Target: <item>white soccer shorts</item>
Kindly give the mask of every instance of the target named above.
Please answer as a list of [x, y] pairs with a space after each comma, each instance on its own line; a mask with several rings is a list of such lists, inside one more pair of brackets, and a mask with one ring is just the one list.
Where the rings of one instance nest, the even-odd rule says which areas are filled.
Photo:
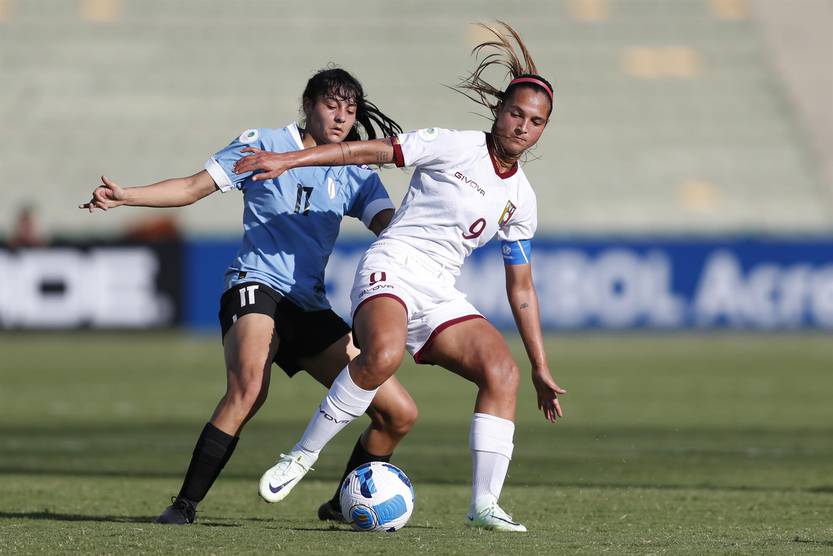
[[382, 240], [376, 242], [365, 254], [358, 265], [351, 294], [352, 312], [354, 317], [363, 304], [374, 297], [383, 296], [394, 298], [405, 307], [408, 321], [407, 349], [417, 363], [423, 363], [421, 353], [441, 331], [457, 323], [474, 318], [484, 318], [454, 285], [455, 277], [438, 263], [412, 247], [395, 242]]

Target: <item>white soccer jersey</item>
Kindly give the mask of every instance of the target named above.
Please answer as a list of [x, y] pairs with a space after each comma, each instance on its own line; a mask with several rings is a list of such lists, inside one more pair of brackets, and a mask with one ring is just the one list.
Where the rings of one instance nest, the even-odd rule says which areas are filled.
[[497, 233], [501, 240], [511, 241], [532, 239], [537, 226], [537, 211], [535, 194], [521, 169], [517, 165], [505, 172], [500, 172], [490, 152], [491, 143], [484, 132], [430, 128], [398, 135], [393, 141], [396, 166], [415, 166], [408, 192], [390, 225], [379, 238], [402, 242], [428, 255], [456, 277], [466, 257], [472, 250], [485, 244]]

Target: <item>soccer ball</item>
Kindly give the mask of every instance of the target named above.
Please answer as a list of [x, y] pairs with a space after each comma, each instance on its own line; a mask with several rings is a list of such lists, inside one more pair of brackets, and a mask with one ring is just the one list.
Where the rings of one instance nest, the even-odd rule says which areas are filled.
[[340, 488], [340, 501], [343, 515], [356, 531], [396, 531], [405, 525], [413, 512], [415, 497], [413, 488], [409, 479], [402, 470], [389, 463], [374, 461], [360, 466], [347, 475]]

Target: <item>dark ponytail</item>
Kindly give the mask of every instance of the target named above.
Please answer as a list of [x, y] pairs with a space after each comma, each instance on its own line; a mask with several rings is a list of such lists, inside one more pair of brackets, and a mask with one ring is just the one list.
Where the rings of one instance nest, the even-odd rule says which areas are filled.
[[304, 101], [314, 102], [322, 96], [332, 96], [339, 99], [355, 101], [356, 105], [356, 123], [347, 136], [345, 140], [354, 141], [392, 136], [402, 132], [401, 126], [385, 114], [373, 103], [367, 100], [360, 82], [349, 73], [341, 68], [332, 67], [319, 71], [310, 78], [303, 93]]

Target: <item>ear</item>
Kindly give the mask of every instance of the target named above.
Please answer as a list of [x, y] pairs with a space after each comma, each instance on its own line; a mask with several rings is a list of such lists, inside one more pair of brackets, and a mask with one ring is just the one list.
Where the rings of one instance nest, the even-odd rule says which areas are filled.
[[504, 100], [500, 98], [494, 106], [493, 113], [496, 119], [499, 114], [500, 114], [504, 106]]
[[302, 107], [305, 115], [307, 119], [308, 119], [312, 111], [313, 104], [314, 104], [313, 100], [307, 97], [304, 97], [302, 103]]

